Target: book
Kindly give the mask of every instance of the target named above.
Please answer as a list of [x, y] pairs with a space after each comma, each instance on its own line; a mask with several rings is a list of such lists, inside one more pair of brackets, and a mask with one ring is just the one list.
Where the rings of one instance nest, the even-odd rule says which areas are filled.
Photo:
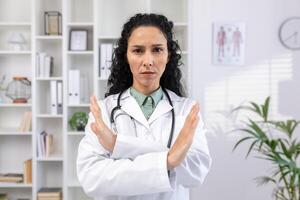
[[24, 183], [29, 184], [33, 183], [32, 182], [32, 159], [27, 159], [29, 160], [25, 160], [23, 166], [24, 164]]
[[63, 198], [61, 197], [38, 197], [37, 200], [60, 200]]
[[62, 188], [50, 187], [44, 187], [46, 188], [42, 188], [39, 190], [37, 195], [39, 199], [41, 198], [45, 199], [43, 198], [54, 198], [61, 197], [62, 195]]
[[32, 115], [31, 111], [28, 111], [24, 112], [22, 119], [19, 126], [18, 131], [23, 132], [29, 132], [31, 128]]
[[46, 145], [45, 150], [47, 158], [48, 157], [52, 154], [53, 150], [53, 135], [49, 134], [46, 134]]
[[50, 83], [50, 87], [51, 105], [50, 110], [52, 115], [54, 115], [58, 114], [57, 111], [58, 111], [57, 106], [57, 81], [53, 80]]
[[0, 182], [5, 182], [18, 183], [23, 181], [23, 174], [19, 173], [8, 173], [4, 174], [0, 174]]

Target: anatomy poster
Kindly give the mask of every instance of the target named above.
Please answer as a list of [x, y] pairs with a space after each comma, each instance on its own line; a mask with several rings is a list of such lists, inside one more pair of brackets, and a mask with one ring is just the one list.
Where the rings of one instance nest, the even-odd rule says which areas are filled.
[[214, 23], [213, 26], [213, 64], [230, 65], [244, 65], [245, 49], [245, 23]]

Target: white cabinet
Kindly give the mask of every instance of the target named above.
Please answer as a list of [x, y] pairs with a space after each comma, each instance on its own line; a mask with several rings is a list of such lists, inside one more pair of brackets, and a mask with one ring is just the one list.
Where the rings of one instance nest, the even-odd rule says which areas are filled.
[[[85, 132], [74, 132], [70, 127], [68, 122], [73, 113], [80, 111], [89, 112], [89, 95], [95, 93], [99, 99], [104, 98], [107, 80], [100, 77], [99, 64], [100, 66], [99, 49], [102, 43], [116, 43], [121, 32], [122, 26], [131, 16], [138, 12], [145, 13], [153, 12], [164, 14], [175, 23], [175, 36], [181, 47], [182, 62], [185, 64], [181, 67], [184, 77], [184, 86], [188, 89], [188, 60], [189, 55], [188, 34], [188, 0], [47, 0], [0, 0], [0, 78], [5, 74], [7, 78], [6, 83], [15, 76], [27, 76], [32, 82], [32, 97], [27, 104], [18, 105], [12, 104], [10, 100], [2, 95], [4, 102], [0, 104], [0, 173], [17, 172], [22, 172], [24, 160], [33, 158], [33, 184], [8, 184], [0, 183], [0, 193], [4, 192], [8, 194], [11, 199], [24, 198], [36, 199], [37, 191], [42, 187], [63, 187], [63, 200], [79, 200], [88, 199], [79, 184], [76, 174], [76, 165], [77, 147]], [[79, 104], [69, 104], [68, 98], [69, 90], [69, 70], [80, 70], [81, 80], [86, 83], [80, 89], [82, 94]], [[44, 11], [59, 11], [62, 15], [62, 35], [45, 35], [44, 18]], [[50, 110], [51, 102], [51, 81], [61, 81], [63, 86], [63, 114], [52, 115]], [[37, 157], [37, 135], [43, 131], [53, 134], [54, 144], [54, 150], [50, 157]], [[88, 51], [69, 51], [70, 30], [88, 30]], [[53, 73], [51, 77], [38, 77], [36, 53], [45, 53], [53, 58]], [[25, 111], [32, 111], [32, 131], [19, 133], [17, 128]], [[15, 51], [7, 41], [13, 33], [21, 33], [26, 42], [23, 51]]]

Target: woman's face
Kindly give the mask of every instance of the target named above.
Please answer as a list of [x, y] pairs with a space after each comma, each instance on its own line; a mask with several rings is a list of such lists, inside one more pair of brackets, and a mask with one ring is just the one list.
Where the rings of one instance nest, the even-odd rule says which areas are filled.
[[165, 69], [166, 65], [168, 61], [168, 54], [167, 41], [164, 35], [158, 28], [151, 26], [142, 26], [135, 29], [131, 34], [128, 40], [127, 57], [128, 62], [133, 76], [133, 87], [137, 90], [145, 94], [148, 94], [155, 90], [159, 87], [160, 79]]

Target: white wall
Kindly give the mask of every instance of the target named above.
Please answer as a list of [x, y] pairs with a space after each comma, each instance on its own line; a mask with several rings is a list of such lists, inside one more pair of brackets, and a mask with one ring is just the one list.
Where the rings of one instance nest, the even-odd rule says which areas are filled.
[[[228, 128], [228, 123], [220, 112], [225, 113], [233, 106], [243, 102], [251, 100], [261, 102], [271, 94], [272, 116], [276, 118], [287, 118], [292, 117], [300, 119], [300, 73], [300, 51], [290, 51], [282, 47], [278, 39], [278, 29], [282, 21], [289, 17], [300, 15], [300, 1], [296, 0], [191, 0], [191, 39], [192, 89], [192, 96], [199, 100], [207, 126], [210, 130], [208, 140], [213, 161], [212, 168], [204, 184], [200, 187], [192, 190], [191, 199], [196, 200], [270, 200], [272, 190], [270, 186], [257, 187], [254, 178], [261, 175], [267, 175], [271, 167], [264, 161], [251, 157], [245, 160], [246, 147], [245, 145], [232, 153], [232, 148], [237, 139], [235, 135], [224, 133]], [[246, 23], [246, 35], [245, 66], [217, 66], [212, 64], [212, 23], [219, 21], [237, 21]]]

